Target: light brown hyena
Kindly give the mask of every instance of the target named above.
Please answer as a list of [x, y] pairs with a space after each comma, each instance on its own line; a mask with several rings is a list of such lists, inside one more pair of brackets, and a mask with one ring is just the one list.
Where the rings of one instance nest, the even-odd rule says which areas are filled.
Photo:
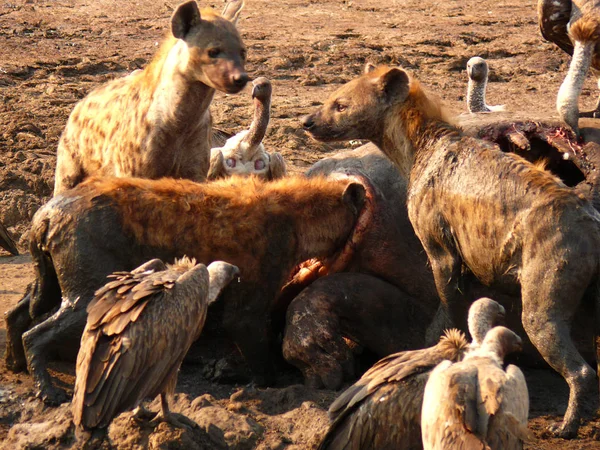
[[228, 93], [236, 93], [244, 88], [249, 79], [244, 68], [246, 50], [235, 26], [244, 2], [232, 0], [226, 6], [221, 15], [210, 9], [199, 10], [195, 1], [184, 3], [175, 10], [171, 19], [171, 32], [150, 64], [145, 69], [108, 83], [96, 89], [75, 106], [59, 142], [54, 195], [73, 187], [91, 175], [132, 176], [155, 179], [166, 176], [201, 181], [205, 179], [209, 168], [211, 121], [209, 107], [216, 89]]
[[595, 380], [594, 372], [575, 347], [570, 332], [574, 314], [585, 301], [600, 307], [600, 215], [588, 200], [550, 173], [514, 154], [504, 152], [494, 144], [467, 136], [447, 121], [441, 104], [423, 91], [417, 81], [400, 68], [382, 66], [371, 70], [337, 90], [317, 112], [303, 118], [303, 125], [310, 134], [319, 140], [370, 139], [397, 165], [410, 173], [407, 204], [410, 220], [429, 258], [438, 292], [456, 324], [465, 324], [467, 308], [461, 284], [473, 276], [484, 284], [512, 293], [520, 293], [522, 300], [522, 322], [527, 335], [550, 366], [562, 375], [570, 387], [569, 403], [563, 422], [551, 428], [560, 437], [573, 437], [577, 432], [584, 399]]

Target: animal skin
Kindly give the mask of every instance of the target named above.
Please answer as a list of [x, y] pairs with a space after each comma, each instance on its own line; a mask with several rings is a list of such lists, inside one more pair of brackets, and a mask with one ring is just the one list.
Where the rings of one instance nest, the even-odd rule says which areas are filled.
[[374, 449], [413, 450], [422, 448], [421, 431], [421, 410], [424, 389], [431, 371], [444, 360], [458, 361], [481, 342], [489, 330], [504, 318], [504, 309], [499, 303], [487, 298], [483, 298], [474, 302], [469, 310], [469, 329], [474, 339], [469, 346], [462, 333], [452, 330], [444, 335], [436, 346], [393, 354], [379, 361], [354, 384], [341, 394], [332, 404], [329, 410], [329, 416], [332, 422], [319, 448], [323, 450], [335, 450], [348, 449], [365, 450]]
[[287, 309], [285, 334], [283, 340], [283, 355], [286, 361], [300, 369], [303, 374], [306, 385], [312, 388], [340, 389], [345, 380], [356, 380], [357, 369], [352, 350], [346, 339], [372, 351], [380, 358], [399, 351], [424, 347], [425, 340], [425, 325], [432, 320], [419, 302], [407, 295], [395, 286], [372, 275], [357, 273], [337, 273], [317, 280], [305, 289], [295, 298]]
[[209, 180], [235, 175], [247, 176], [255, 175], [261, 178], [271, 180], [280, 178], [286, 175], [286, 167], [282, 155], [277, 152], [270, 154], [266, 151], [262, 142], [269, 123], [272, 87], [270, 81], [263, 76], [253, 81], [252, 96], [255, 108], [253, 121], [249, 129], [228, 138], [222, 146], [211, 148], [211, 161], [208, 176]]
[[236, 27], [243, 1], [231, 0], [220, 15], [210, 9], [199, 10], [196, 2], [192, 0], [177, 7], [171, 18], [171, 32], [150, 64], [143, 70], [136, 71], [128, 76], [111, 81], [96, 89], [76, 105], [69, 118], [58, 145], [54, 195], [58, 194], [75, 186], [86, 178], [95, 175], [124, 177], [131, 176], [155, 179], [167, 176], [201, 181], [205, 179], [209, 168], [211, 121], [209, 107], [216, 90], [232, 94], [242, 91], [249, 79], [244, 69], [246, 50]]
[[87, 308], [88, 316], [77, 360], [76, 379], [72, 406], [74, 423], [79, 429], [106, 428], [119, 413], [137, 407], [145, 399], [161, 395], [161, 413], [157, 419], [177, 424], [177, 420], [170, 414], [167, 396], [174, 394], [179, 368], [191, 344], [199, 337], [205, 322], [208, 306], [215, 301], [221, 292], [239, 273], [238, 268], [222, 261], [214, 262], [207, 267], [184, 257], [168, 267], [160, 259], [154, 259], [129, 272], [117, 272], [108, 277], [114, 279], [97, 291]]
[[579, 117], [600, 117], [600, 95], [597, 105], [593, 111], [579, 113], [578, 101], [586, 76], [591, 65], [594, 69], [600, 69], [600, 55], [597, 46], [600, 41], [600, 0], [538, 0], [538, 22], [542, 36], [555, 44], [572, 57], [568, 72], [558, 92], [556, 103], [557, 110], [562, 119], [577, 133], [579, 132]]
[[563, 376], [570, 388], [569, 403], [563, 422], [552, 427], [553, 433], [564, 438], [576, 436], [582, 411], [582, 401], [596, 380], [594, 372], [577, 350], [570, 335], [573, 316], [583, 302], [600, 303], [598, 287], [600, 255], [600, 215], [584, 196], [567, 187], [552, 174], [514, 154], [503, 152], [493, 144], [467, 136], [447, 121], [442, 106], [422, 90], [418, 82], [401, 69], [382, 66], [348, 83], [332, 94], [319, 111], [304, 118], [304, 128], [319, 140], [370, 139], [399, 167], [410, 171], [408, 198], [409, 217], [430, 261], [440, 299], [447, 308], [455, 324], [463, 328], [467, 304], [461, 292], [461, 284], [471, 275], [484, 284], [512, 294], [521, 293], [523, 326], [529, 338], [549, 365]]
[[522, 343], [518, 335], [504, 327], [495, 327], [487, 333], [480, 347], [468, 353], [461, 362], [444, 361], [433, 369], [424, 390], [421, 422], [424, 450], [462, 449], [501, 450], [522, 450], [524, 441], [531, 440], [532, 433], [527, 429], [529, 398], [525, 377], [518, 367], [513, 365], [503, 366], [504, 357], [513, 352], [520, 351]]
[[467, 97], [468, 112], [473, 113], [501, 111], [505, 110], [504, 105], [489, 106], [486, 102], [486, 90], [488, 79], [488, 72], [489, 70], [487, 62], [481, 57], [472, 57], [467, 63], [468, 84]]
[[[321, 178], [288, 177], [270, 183], [253, 178], [237, 178], [202, 184], [173, 179], [151, 180], [128, 178], [89, 179], [73, 189], [57, 196], [38, 211], [33, 218], [30, 247], [37, 274], [33, 288], [7, 315], [7, 366], [13, 370], [24, 369], [25, 359], [43, 398], [50, 404], [65, 400], [64, 394], [52, 385], [46, 369], [47, 360], [60, 344], [76, 346], [86, 321], [86, 307], [111, 272], [131, 270], [150, 258], [158, 257], [166, 262], [187, 255], [204, 264], [217, 260], [228, 261], [240, 268], [241, 282], [233, 289], [226, 289], [223, 300], [223, 327], [241, 351], [258, 382], [265, 385], [273, 375], [270, 352], [271, 330], [271, 314], [275, 307], [275, 297], [296, 266], [309, 258], [331, 259], [344, 247], [361, 215], [366, 213], [365, 188], [358, 178], [343, 177], [333, 181]], [[60, 309], [46, 320], [46, 316], [60, 305]], [[40, 322], [31, 329], [32, 321]]]

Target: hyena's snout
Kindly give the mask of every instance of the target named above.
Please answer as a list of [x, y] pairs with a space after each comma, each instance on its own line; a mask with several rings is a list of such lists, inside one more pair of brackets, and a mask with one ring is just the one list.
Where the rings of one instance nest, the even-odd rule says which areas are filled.
[[246, 72], [242, 70], [238, 71], [234, 71], [230, 76], [230, 82], [232, 86], [240, 91], [243, 89], [250, 80], [250, 78]]
[[302, 117], [300, 120], [303, 127], [305, 131], [311, 131], [315, 126], [315, 114], [310, 114]]

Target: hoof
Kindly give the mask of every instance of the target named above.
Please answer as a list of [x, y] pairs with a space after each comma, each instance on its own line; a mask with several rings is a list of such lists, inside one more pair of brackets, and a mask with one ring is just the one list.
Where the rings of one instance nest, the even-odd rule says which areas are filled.
[[44, 388], [40, 388], [36, 394], [36, 396], [42, 400], [46, 405], [51, 406], [58, 406], [63, 403], [69, 402], [70, 398], [64, 390], [53, 386]]
[[548, 429], [551, 434], [555, 437], [565, 439], [574, 439], [577, 435], [578, 425], [569, 425], [564, 422], [558, 422], [551, 425]]

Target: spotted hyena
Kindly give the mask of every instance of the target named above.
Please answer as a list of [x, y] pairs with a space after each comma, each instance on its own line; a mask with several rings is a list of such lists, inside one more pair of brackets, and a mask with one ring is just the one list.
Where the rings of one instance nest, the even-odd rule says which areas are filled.
[[600, 248], [600, 215], [586, 198], [570, 188], [549, 172], [515, 154], [503, 152], [494, 144], [467, 136], [449, 122], [439, 101], [422, 89], [418, 81], [401, 68], [383, 66], [371, 69], [334, 92], [319, 110], [303, 119], [305, 130], [320, 140], [368, 139], [375, 143], [396, 165], [410, 174], [407, 202], [409, 218], [428, 256], [440, 298], [458, 325], [466, 324], [467, 303], [464, 299], [462, 284], [472, 276], [486, 285], [521, 295], [523, 326], [529, 338], [547, 362], [564, 377], [570, 388], [569, 402], [563, 423], [551, 427], [558, 436], [571, 437], [577, 432], [584, 399], [595, 379], [595, 374], [576, 348], [570, 333], [575, 313], [583, 303], [599, 304]]
[[175, 10], [171, 19], [171, 30], [154, 59], [145, 69], [100, 86], [75, 106], [59, 142], [54, 195], [73, 187], [91, 175], [132, 176], [155, 179], [166, 176], [203, 181], [209, 169], [211, 120], [209, 106], [216, 90], [232, 94], [241, 91], [249, 80], [244, 68], [246, 49], [235, 26], [244, 1], [231, 0], [220, 15], [211, 9], [199, 10], [195, 1], [184, 3]]
[[361, 182], [349, 177], [332, 180], [321, 178], [288, 177], [269, 182], [254, 178], [231, 178], [208, 183], [195, 183], [188, 180], [91, 177], [74, 188], [56, 196], [36, 213], [33, 220], [30, 247], [37, 273], [33, 288], [6, 316], [8, 333], [6, 358], [8, 367], [14, 370], [24, 369], [25, 364], [40, 388], [40, 394], [47, 402], [57, 403], [65, 399], [64, 394], [52, 386], [45, 363], [51, 354], [64, 347], [77, 348], [86, 320], [86, 307], [97, 289], [105, 284], [107, 275], [115, 271], [130, 270], [151, 258], [157, 257], [166, 261], [186, 255], [206, 264], [216, 260], [230, 261], [240, 269], [240, 283], [223, 297], [223, 326], [244, 356], [257, 381], [267, 382], [273, 375], [269, 353], [271, 346], [271, 318], [277, 294], [296, 266], [307, 259], [333, 257], [350, 238], [357, 222], [366, 213], [365, 188]]

